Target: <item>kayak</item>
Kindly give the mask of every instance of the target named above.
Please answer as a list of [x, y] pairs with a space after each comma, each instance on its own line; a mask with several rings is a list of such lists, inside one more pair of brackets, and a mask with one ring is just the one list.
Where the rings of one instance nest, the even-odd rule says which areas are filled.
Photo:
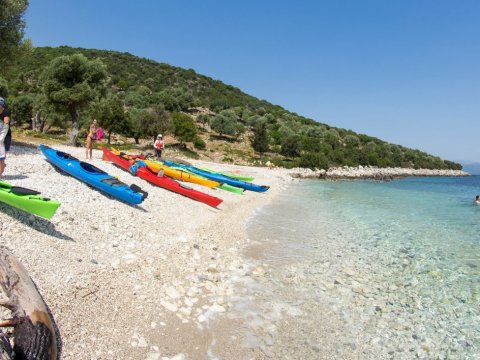
[[234, 179], [250, 182], [254, 180], [254, 177], [246, 175], [235, 174], [230, 172], [221, 172], [213, 170], [206, 168], [198, 168], [201, 170], [209, 172], [215, 174], [219, 174], [230, 177]]
[[50, 163], [54, 166], [83, 182], [122, 201], [131, 204], [140, 204], [148, 195], [148, 193], [140, 189], [137, 185], [133, 184], [129, 186], [91, 164], [79, 160], [67, 153], [53, 149], [45, 145], [41, 144], [40, 149]]
[[[238, 194], [243, 194], [243, 193], [245, 190], [241, 188], [230, 185], [223, 183], [216, 188], [226, 191], [227, 191]], [[177, 168], [174, 166], [173, 166], [170, 168], [180, 170], [193, 174], [190, 170], [185, 169]]]
[[270, 186], [258, 185], [244, 181], [231, 178], [224, 175], [211, 173], [200, 169], [193, 166], [189, 166], [181, 164], [177, 164], [166, 160], [163, 160], [164, 163], [169, 166], [174, 166], [185, 169], [189, 170], [196, 174], [218, 182], [223, 183], [248, 190], [258, 192], [264, 192], [268, 190]]
[[[163, 171], [163, 174], [169, 177], [174, 179], [197, 184], [205, 186], [212, 188], [218, 187], [221, 183], [200, 177], [194, 174], [189, 173], [181, 169], [174, 169], [170, 167], [156, 161], [145, 159], [141, 160], [155, 173]], [[128, 158], [135, 159], [127, 154], [121, 154]], [[120, 155], [121, 153], [115, 151], [111, 151], [116, 155]]]
[[221, 183], [201, 177], [178, 168], [176, 169], [165, 165], [156, 161], [148, 160], [143, 160], [152, 171], [156, 173], [163, 171], [164, 175], [175, 179], [184, 181], [194, 183], [212, 188], [218, 187]]
[[47, 198], [40, 195], [40, 192], [25, 188], [11, 185], [0, 180], [0, 201], [29, 213], [43, 217], [47, 219], [51, 219], [60, 205], [58, 201]]
[[197, 201], [204, 203], [213, 207], [217, 207], [223, 200], [205, 193], [195, 190], [176, 181], [164, 175], [160, 176], [151, 171], [148, 167], [138, 166], [133, 167], [132, 163], [129, 159], [116, 154], [102, 146], [103, 155], [103, 159], [112, 162], [121, 168], [128, 172], [134, 172], [135, 175], [153, 184]]

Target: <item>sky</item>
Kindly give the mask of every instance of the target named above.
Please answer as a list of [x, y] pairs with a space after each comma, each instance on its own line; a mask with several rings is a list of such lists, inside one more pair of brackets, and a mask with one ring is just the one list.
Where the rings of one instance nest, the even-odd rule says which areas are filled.
[[396, 1], [374, 0], [319, 0], [315, 1], [253, 0], [138, 0], [134, 1], [116, 0], [31, 0], [25, 19], [27, 23], [26, 35], [37, 46], [67, 46], [121, 51], [177, 66], [187, 68], [234, 86], [249, 94], [320, 122], [377, 137], [383, 140], [428, 152], [446, 159], [464, 162], [480, 162], [480, 0], [406, 0]]

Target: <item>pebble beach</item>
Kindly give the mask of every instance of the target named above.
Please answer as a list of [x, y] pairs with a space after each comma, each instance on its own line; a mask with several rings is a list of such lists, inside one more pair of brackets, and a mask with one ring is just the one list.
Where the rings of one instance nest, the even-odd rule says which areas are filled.
[[[217, 209], [151, 185], [102, 160], [100, 151], [95, 149], [91, 163], [128, 184], [135, 183], [150, 194], [140, 206], [130, 206], [107, 196], [79, 181], [56, 171], [36, 147], [12, 146], [3, 180], [11, 184], [41, 191], [44, 196], [60, 201], [61, 205], [50, 222], [0, 203], [0, 243], [10, 249], [26, 268], [50, 309], [60, 333], [62, 359], [204, 359], [217, 356], [232, 359], [263, 359], [262, 350], [253, 350], [229, 338], [221, 338], [222, 330], [217, 327], [213, 336], [212, 324], [230, 309], [229, 297], [234, 293], [234, 279], [240, 273], [248, 276], [249, 269], [243, 266], [240, 253], [245, 241], [245, 221], [255, 209], [269, 202], [291, 179], [285, 171], [198, 162], [193, 163], [223, 170], [239, 170], [256, 178], [255, 183], [268, 185], [272, 188], [265, 194], [249, 192], [240, 195], [191, 184], [194, 188], [224, 199]], [[57, 145], [55, 148], [84, 160], [85, 149]]]

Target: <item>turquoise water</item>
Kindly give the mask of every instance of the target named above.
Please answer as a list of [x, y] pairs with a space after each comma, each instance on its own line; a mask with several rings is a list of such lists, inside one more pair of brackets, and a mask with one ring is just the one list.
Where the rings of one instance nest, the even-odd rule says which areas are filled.
[[[480, 194], [480, 175], [466, 178], [409, 178], [388, 182], [360, 181], [304, 181], [291, 187], [272, 204], [261, 209], [248, 225], [248, 233], [252, 243], [246, 253], [257, 265], [266, 268], [266, 275], [258, 280], [263, 291], [256, 290], [256, 311], [265, 322], [264, 328], [270, 327], [266, 349], [276, 358], [337, 358], [368, 359], [374, 357], [400, 359], [420, 358], [429, 359], [480, 359], [480, 206], [472, 204], [475, 195]], [[273, 308], [280, 309], [281, 317], [272, 315]]]

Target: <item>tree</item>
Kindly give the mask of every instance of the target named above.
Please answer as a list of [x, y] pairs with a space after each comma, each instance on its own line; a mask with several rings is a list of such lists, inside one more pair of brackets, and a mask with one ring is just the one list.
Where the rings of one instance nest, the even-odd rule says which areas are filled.
[[209, 124], [210, 120], [210, 117], [206, 114], [202, 113], [197, 117], [197, 121], [201, 123], [204, 130], [205, 128], [206, 130], [206, 125]]
[[94, 105], [93, 116], [98, 119], [98, 123], [107, 131], [107, 141], [110, 145], [111, 135], [114, 132], [118, 134], [127, 135], [131, 133], [131, 126], [129, 116], [124, 110], [122, 101], [116, 95], [112, 95], [104, 99]]
[[253, 131], [252, 148], [253, 146], [254, 150], [262, 154], [269, 150], [269, 139], [266, 122], [258, 122]]
[[360, 143], [359, 139], [357, 136], [349, 134], [350, 135], [346, 135], [343, 140], [347, 148], [352, 149], [357, 147]]
[[45, 133], [51, 125], [55, 125], [56, 122], [61, 122], [61, 116], [57, 113], [55, 111], [52, 105], [51, 105], [44, 94], [40, 94], [35, 96], [32, 105], [32, 130], [38, 132]]
[[305, 168], [309, 168], [313, 170], [318, 169], [323, 169], [328, 170], [329, 166], [329, 162], [326, 156], [320, 153], [315, 153], [307, 152], [301, 155], [300, 159], [299, 166]]
[[9, 91], [8, 84], [6, 80], [0, 77], [0, 97], [6, 98], [8, 95]]
[[12, 111], [15, 115], [15, 120], [16, 124], [29, 123], [33, 117], [33, 108], [35, 100], [35, 95], [31, 94], [24, 94], [26, 95], [21, 95], [17, 97], [12, 101], [11, 106]]
[[180, 113], [173, 113], [172, 117], [173, 119], [174, 132], [174, 136], [180, 141], [183, 146], [185, 142], [190, 141], [195, 141], [197, 136], [196, 127], [194, 122], [192, 118], [188, 115]]
[[155, 137], [159, 133], [163, 134], [171, 131], [172, 125], [172, 120], [170, 114], [161, 106], [155, 106], [148, 109], [140, 109], [134, 108], [130, 110], [131, 128], [131, 135], [135, 140], [138, 145], [139, 139], [147, 137], [151, 138]]
[[22, 40], [24, 35], [25, 23], [23, 19], [24, 14], [28, 6], [28, 0], [0, 0], [0, 69], [4, 70], [6, 67], [13, 59], [15, 52], [19, 50], [22, 44]]
[[299, 136], [295, 135], [293, 135], [288, 137], [282, 142], [281, 147], [281, 154], [285, 156], [296, 157], [300, 155], [301, 148], [300, 147], [300, 143]]
[[220, 134], [220, 136], [229, 135], [237, 137], [244, 129], [238, 121], [237, 115], [236, 115], [235, 111], [231, 110], [223, 110], [212, 119], [211, 124], [211, 128]]
[[100, 60], [88, 60], [83, 54], [74, 54], [76, 55], [62, 56], [54, 59], [45, 69], [42, 75], [43, 91], [49, 101], [60, 111], [67, 111], [71, 117], [72, 127], [69, 142], [70, 145], [76, 145], [77, 141], [79, 124], [78, 113], [80, 109], [85, 107], [95, 99], [103, 95], [105, 88], [105, 82], [107, 75], [106, 68]]

